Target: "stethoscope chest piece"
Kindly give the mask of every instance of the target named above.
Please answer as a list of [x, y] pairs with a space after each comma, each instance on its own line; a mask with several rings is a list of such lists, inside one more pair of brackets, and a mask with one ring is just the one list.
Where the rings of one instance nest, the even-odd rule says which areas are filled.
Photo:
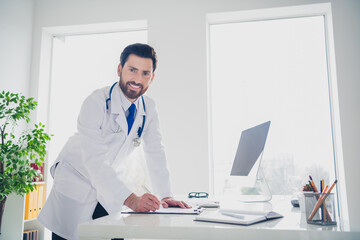
[[139, 147], [141, 144], [141, 139], [138, 137], [134, 139], [133, 142], [134, 147]]

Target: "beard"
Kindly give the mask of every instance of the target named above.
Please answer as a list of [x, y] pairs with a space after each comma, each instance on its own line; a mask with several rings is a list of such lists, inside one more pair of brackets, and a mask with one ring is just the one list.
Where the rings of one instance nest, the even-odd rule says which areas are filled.
[[[145, 87], [141, 84], [137, 84], [134, 82], [127, 82], [125, 83], [122, 77], [122, 74], [120, 74], [120, 79], [119, 83], [120, 87], [124, 94], [128, 99], [135, 100], [141, 96], [147, 91], [148, 87], [148, 86], [144, 88]], [[139, 90], [140, 91], [134, 91], [129, 88], [129, 84], [135, 85], [140, 87]]]

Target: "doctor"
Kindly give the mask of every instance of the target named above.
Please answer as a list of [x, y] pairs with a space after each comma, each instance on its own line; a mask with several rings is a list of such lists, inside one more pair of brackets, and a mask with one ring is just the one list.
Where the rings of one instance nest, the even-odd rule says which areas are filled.
[[[124, 205], [136, 211], [156, 211], [159, 207], [178, 206], [182, 208], [191, 208], [187, 203], [173, 199], [170, 187], [169, 175], [164, 148], [160, 131], [158, 114], [153, 100], [144, 95], [153, 80], [157, 62], [156, 54], [153, 48], [145, 44], [134, 44], [126, 47], [120, 57], [120, 63], [118, 67], [118, 75], [121, 79], [111, 86], [94, 91], [83, 103], [78, 119], [78, 132], [68, 140], [50, 171], [54, 179], [54, 184], [50, 194], [38, 218], [41, 224], [53, 232], [53, 239], [77, 239], [77, 224], [120, 211]], [[136, 194], [129, 186], [126, 179], [127, 172], [126, 161], [131, 153], [141, 145], [143, 148], [153, 193]]]

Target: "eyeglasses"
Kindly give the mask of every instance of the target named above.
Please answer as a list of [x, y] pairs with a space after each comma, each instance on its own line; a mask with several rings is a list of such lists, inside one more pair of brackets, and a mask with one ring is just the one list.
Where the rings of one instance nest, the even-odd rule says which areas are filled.
[[206, 198], [208, 197], [208, 193], [204, 192], [191, 192], [188, 194], [188, 198]]

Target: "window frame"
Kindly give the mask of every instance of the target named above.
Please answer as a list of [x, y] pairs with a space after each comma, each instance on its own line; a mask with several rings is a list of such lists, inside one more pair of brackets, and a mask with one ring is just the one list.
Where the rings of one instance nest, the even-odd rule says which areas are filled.
[[209, 172], [210, 192], [214, 194], [214, 161], [213, 154], [211, 150], [213, 148], [212, 141], [213, 136], [212, 129], [212, 106], [210, 64], [211, 53], [210, 52], [210, 29], [211, 25], [257, 21], [262, 21], [289, 18], [317, 16], [324, 16], [325, 26], [325, 38], [328, 73], [329, 99], [331, 115], [332, 136], [334, 156], [335, 179], [339, 179], [337, 186], [339, 216], [345, 221], [349, 220], [345, 179], [344, 163], [343, 156], [340, 119], [336, 66], [332, 16], [331, 3], [323, 3], [317, 4], [285, 7], [228, 12], [207, 14], [206, 24], [207, 46], [207, 86], [208, 114], [208, 128], [209, 136], [208, 140], [209, 148]]

